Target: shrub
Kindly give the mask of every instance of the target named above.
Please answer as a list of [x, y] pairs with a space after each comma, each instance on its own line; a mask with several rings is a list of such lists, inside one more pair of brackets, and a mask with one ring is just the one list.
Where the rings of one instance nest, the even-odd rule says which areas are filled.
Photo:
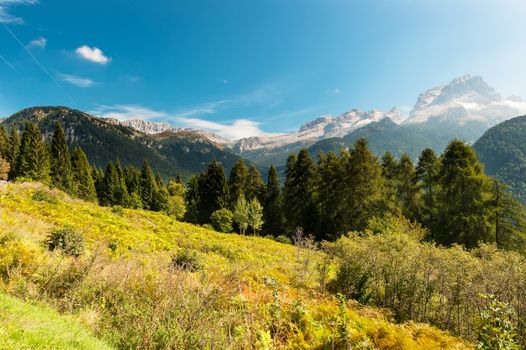
[[84, 239], [82, 235], [78, 232], [74, 230], [71, 226], [65, 226], [65, 227], [58, 229], [52, 231], [48, 237], [46, 242], [49, 250], [53, 251], [57, 249], [61, 250], [63, 254], [71, 256], [76, 257], [80, 256], [84, 251]]
[[31, 198], [32, 198], [32, 200], [39, 202], [47, 202], [53, 204], [57, 203], [57, 199], [45, 190], [36, 190], [33, 194]]
[[292, 244], [292, 240], [288, 237], [284, 235], [280, 235], [275, 238], [275, 241], [286, 244]]
[[117, 215], [122, 216], [123, 216], [124, 212], [124, 208], [122, 206], [118, 205], [111, 207], [112, 214], [113, 213]]
[[480, 314], [481, 321], [481, 325], [479, 328], [479, 334], [478, 338], [477, 349], [484, 350], [500, 349], [505, 350], [518, 350], [519, 346], [515, 341], [514, 327], [512, 321], [514, 315], [508, 304], [500, 301], [493, 295], [482, 295], [482, 297], [487, 303]]
[[233, 214], [229, 209], [224, 208], [214, 212], [211, 216], [210, 219], [212, 225], [216, 231], [228, 233], [233, 231]]
[[180, 251], [175, 255], [172, 258], [171, 262], [171, 266], [176, 268], [180, 268], [187, 271], [194, 272], [201, 270], [203, 267], [201, 262], [196, 252], [188, 249], [185, 249]]

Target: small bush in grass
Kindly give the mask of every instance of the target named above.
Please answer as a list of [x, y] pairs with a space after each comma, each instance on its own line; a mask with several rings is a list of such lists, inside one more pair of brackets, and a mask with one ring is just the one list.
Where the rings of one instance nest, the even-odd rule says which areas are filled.
[[275, 238], [275, 241], [286, 244], [292, 244], [292, 240], [288, 237], [284, 235], [280, 235]]
[[210, 219], [212, 225], [216, 231], [227, 233], [232, 232], [233, 228], [233, 221], [234, 215], [229, 209], [224, 208], [214, 212], [211, 216]]
[[188, 249], [185, 249], [180, 251], [172, 257], [171, 266], [175, 268], [180, 268], [187, 271], [194, 272], [201, 270], [203, 267], [199, 258], [196, 252]]
[[71, 226], [65, 226], [65, 227], [58, 229], [53, 230], [48, 237], [47, 242], [47, 246], [50, 251], [55, 251], [53, 250], [59, 249], [66, 255], [77, 257], [81, 255], [84, 251], [84, 239], [82, 235], [78, 232], [74, 230]]
[[38, 190], [34, 192], [31, 198], [35, 201], [40, 202], [44, 202], [53, 203], [51, 204], [57, 203], [57, 199], [46, 191], [42, 190]]
[[117, 215], [122, 216], [123, 216], [124, 212], [124, 208], [122, 206], [118, 205], [111, 207], [112, 214], [113, 213]]
[[210, 224], [204, 224], [201, 226], [205, 229], [211, 230], [215, 230], [215, 228]]

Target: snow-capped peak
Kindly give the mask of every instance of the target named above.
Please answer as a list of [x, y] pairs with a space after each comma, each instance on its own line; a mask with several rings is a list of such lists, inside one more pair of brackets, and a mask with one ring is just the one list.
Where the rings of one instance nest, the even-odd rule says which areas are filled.
[[501, 95], [495, 91], [495, 89], [486, 83], [482, 77], [471, 75], [466, 75], [453, 79], [449, 84], [432, 88], [423, 93], [419, 96], [415, 105], [405, 123], [421, 123], [426, 122], [431, 118], [446, 119], [451, 122], [455, 122], [462, 124], [469, 120], [478, 120], [493, 125], [515, 114], [519, 114], [526, 110], [526, 104], [519, 102], [515, 99], [502, 99]]

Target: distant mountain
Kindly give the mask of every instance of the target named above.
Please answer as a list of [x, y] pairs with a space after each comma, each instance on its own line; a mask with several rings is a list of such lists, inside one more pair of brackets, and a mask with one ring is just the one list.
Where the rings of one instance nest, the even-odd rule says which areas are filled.
[[15, 127], [22, 129], [25, 122], [30, 121], [37, 123], [45, 138], [50, 139], [52, 135], [56, 122], [60, 122], [64, 127], [68, 142], [71, 147], [80, 146], [85, 150], [90, 162], [100, 167], [106, 166], [109, 161], [119, 159], [123, 165], [132, 165], [140, 167], [144, 159], [148, 161], [154, 170], [160, 172], [163, 177], [169, 177], [178, 174], [187, 177], [192, 174], [203, 170], [212, 159], [222, 162], [226, 169], [230, 169], [239, 157], [228, 150], [197, 133], [191, 131], [177, 129], [149, 135], [114, 120], [103, 119], [80, 111], [64, 107], [33, 107], [21, 111], [4, 120], [2, 124], [8, 127]]
[[387, 150], [398, 156], [405, 152], [416, 158], [421, 151], [427, 147], [441, 153], [449, 141], [454, 138], [458, 138], [472, 144], [490, 127], [508, 119], [526, 112], [526, 104], [518, 98], [510, 98], [504, 99], [480, 77], [467, 75], [452, 80], [449, 84], [433, 88], [420, 95], [408, 118], [394, 120], [388, 117], [368, 123], [364, 126], [355, 130], [342, 138], [350, 147], [357, 139], [362, 137], [368, 139], [371, 149], [379, 156]]
[[509, 185], [513, 193], [524, 203], [526, 203], [526, 115], [508, 120], [493, 127], [484, 133], [484, 135], [473, 145], [485, 167], [487, 173], [498, 178], [505, 183]]

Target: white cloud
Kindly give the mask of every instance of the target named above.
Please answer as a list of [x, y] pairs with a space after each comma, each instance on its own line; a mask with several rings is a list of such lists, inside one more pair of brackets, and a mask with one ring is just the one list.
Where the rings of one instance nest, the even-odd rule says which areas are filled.
[[78, 87], [87, 88], [91, 87], [96, 84], [96, 82], [88, 78], [67, 74], [58, 74], [58, 79], [61, 81], [66, 82], [73, 85]]
[[105, 56], [103, 52], [99, 48], [95, 47], [92, 48], [86, 45], [83, 45], [75, 50], [76, 53], [81, 57], [89, 61], [100, 64], [104, 65], [108, 63], [108, 62], [112, 59], [106, 56]]
[[33, 40], [28, 43], [27, 47], [30, 48], [36, 47], [39, 48], [45, 48], [47, 44], [47, 39], [43, 37], [39, 37], [39, 38]]
[[9, 11], [9, 7], [12, 5], [20, 5], [27, 4], [31, 5], [39, 3], [37, 0], [0, 0], [0, 23], [7, 24], [21, 24], [25, 22], [22, 18], [12, 15]]
[[334, 88], [332, 91], [333, 94], [340, 94], [341, 92], [342, 91], [338, 88]]
[[260, 123], [246, 119], [238, 119], [229, 124], [220, 123], [196, 118], [186, 118], [180, 117], [175, 119], [187, 127], [188, 127], [212, 132], [224, 138], [232, 140], [237, 140], [243, 138], [254, 136], [260, 136], [267, 135], [264, 131], [259, 128]]
[[94, 110], [89, 113], [105, 118], [115, 118], [120, 120], [141, 119], [141, 120], [164, 119], [168, 118], [168, 115], [164, 112], [160, 111], [156, 111], [139, 105], [100, 105]]

